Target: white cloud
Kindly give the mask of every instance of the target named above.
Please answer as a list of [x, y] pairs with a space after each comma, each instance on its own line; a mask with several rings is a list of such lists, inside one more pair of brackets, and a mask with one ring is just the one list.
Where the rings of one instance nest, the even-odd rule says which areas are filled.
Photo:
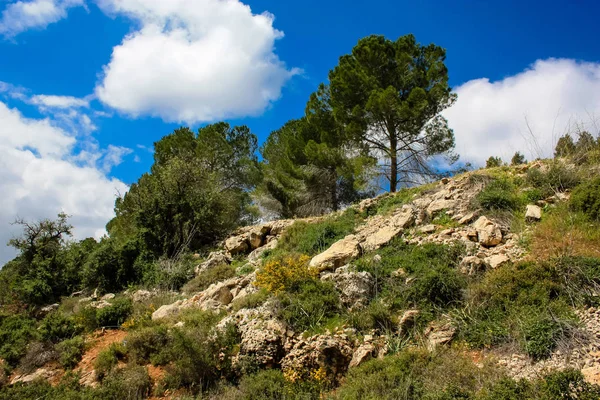
[[[500, 156], [507, 162], [516, 151], [521, 151], [530, 159], [552, 156], [555, 143], [558, 138], [578, 125], [597, 133], [597, 128], [588, 125], [594, 124], [594, 118], [600, 116], [600, 64], [583, 62], [566, 59], [537, 60], [531, 67], [520, 73], [492, 83], [486, 78], [472, 80], [455, 88], [459, 101], [444, 113], [456, 135], [457, 151], [463, 160], [472, 162], [476, 165], [482, 165], [489, 156]], [[529, 127], [533, 133], [534, 140], [530, 134]]]
[[138, 30], [126, 36], [121, 44], [113, 49], [112, 57], [96, 90], [97, 97], [108, 105], [131, 116], [148, 115], [156, 116], [170, 122], [196, 122], [260, 114], [281, 95], [281, 88], [298, 70], [289, 70], [274, 52], [274, 43], [284, 35], [273, 27], [274, 16], [267, 13], [257, 15], [246, 5], [237, 0], [99, 0], [99, 6], [109, 14], [123, 14], [138, 22], [141, 26]]
[[[8, 225], [17, 216], [32, 220], [43, 218], [55, 218], [58, 212], [63, 211], [72, 216], [71, 222], [75, 227], [75, 237], [82, 238], [93, 236], [97, 237], [103, 233], [106, 222], [112, 217], [115, 195], [126, 191], [127, 187], [123, 182], [107, 176], [103, 166], [110, 167], [116, 163], [113, 150], [99, 150], [94, 142], [81, 143], [79, 138], [54, 125], [51, 119], [32, 119], [24, 117], [18, 110], [10, 108], [0, 101], [0, 185], [0, 193], [2, 193], [2, 207], [0, 207], [0, 265], [15, 255], [14, 251], [3, 245], [13, 236], [19, 233], [18, 227]], [[79, 147], [88, 147], [90, 151], [84, 151], [74, 154], [74, 150]]]
[[81, 6], [85, 6], [84, 0], [31, 0], [29, 1], [19, 1], [9, 4], [2, 12], [0, 19], [0, 34], [6, 37], [10, 38], [30, 29], [41, 29], [46, 28], [49, 24], [57, 22], [67, 17], [67, 13], [69, 8]]
[[53, 108], [65, 109], [66, 108], [74, 108], [89, 107], [89, 100], [70, 96], [44, 95], [35, 95], [30, 98], [31, 104], [44, 107]]

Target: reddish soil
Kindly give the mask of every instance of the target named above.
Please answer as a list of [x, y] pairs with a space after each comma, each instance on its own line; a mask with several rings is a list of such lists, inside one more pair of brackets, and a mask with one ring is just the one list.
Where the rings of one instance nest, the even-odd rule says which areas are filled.
[[90, 385], [95, 386], [94, 365], [99, 353], [107, 348], [112, 344], [122, 342], [127, 335], [127, 332], [120, 330], [107, 330], [105, 331], [96, 331], [88, 340], [91, 342], [88, 349], [84, 354], [81, 361], [75, 369], [75, 371], [81, 373], [81, 378], [80, 382], [85, 385]]

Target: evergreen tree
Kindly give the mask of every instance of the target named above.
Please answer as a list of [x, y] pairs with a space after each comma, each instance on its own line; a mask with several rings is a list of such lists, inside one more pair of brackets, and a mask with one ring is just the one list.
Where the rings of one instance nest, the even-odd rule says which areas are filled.
[[555, 147], [554, 157], [568, 157], [574, 154], [575, 150], [575, 144], [572, 137], [568, 134], [560, 137]]
[[486, 162], [486, 168], [492, 168], [499, 167], [503, 165], [503, 162], [501, 158], [499, 157], [490, 156]]
[[524, 164], [527, 162], [524, 155], [517, 151], [513, 156], [511, 160], [511, 165], [516, 166], [514, 165], [519, 165]]
[[382, 36], [373, 35], [360, 40], [349, 55], [341, 56], [338, 66], [329, 73], [332, 109], [337, 122], [362, 145], [366, 146], [375, 158], [388, 160], [382, 166], [382, 172], [389, 182], [390, 191], [395, 192], [399, 185], [413, 183], [427, 177], [437, 176], [436, 171], [430, 162], [433, 157], [445, 156], [450, 164], [458, 159], [452, 152], [455, 144], [453, 133], [440, 113], [452, 104], [456, 98], [448, 84], [448, 72], [444, 63], [446, 54], [444, 49], [433, 44], [424, 46], [418, 43], [413, 35], [406, 35], [393, 42]]

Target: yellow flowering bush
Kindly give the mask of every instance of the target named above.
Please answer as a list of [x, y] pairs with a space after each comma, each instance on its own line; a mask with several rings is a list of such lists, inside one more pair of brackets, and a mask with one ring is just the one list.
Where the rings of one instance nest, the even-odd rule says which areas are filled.
[[314, 279], [318, 276], [318, 271], [308, 265], [310, 258], [304, 254], [297, 256], [290, 256], [279, 259], [271, 260], [265, 263], [262, 269], [257, 272], [256, 286], [265, 289], [269, 292], [274, 294], [278, 294], [290, 288], [295, 284], [309, 280]]

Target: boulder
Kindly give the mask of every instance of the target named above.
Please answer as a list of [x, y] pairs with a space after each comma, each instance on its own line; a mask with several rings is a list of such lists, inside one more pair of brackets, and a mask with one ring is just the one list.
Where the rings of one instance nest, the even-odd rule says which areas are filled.
[[199, 275], [201, 273], [214, 268], [220, 265], [227, 264], [231, 264], [231, 258], [223, 251], [217, 251], [215, 252], [211, 252], [208, 257], [207, 260], [196, 266], [195, 271], [196, 275]]
[[437, 347], [449, 343], [453, 339], [456, 332], [456, 328], [448, 321], [440, 321], [436, 322], [434, 321], [427, 327], [424, 333], [427, 339], [427, 347], [429, 351], [433, 351]]
[[183, 301], [180, 300], [176, 302], [169, 305], [163, 305], [152, 314], [152, 319], [153, 321], [170, 318], [177, 316], [180, 312], [182, 308]]
[[532, 204], [526, 206], [526, 213], [525, 217], [527, 221], [537, 221], [541, 220], [542, 215], [542, 211], [540, 207], [536, 205], [530, 205]]
[[225, 242], [225, 249], [232, 255], [243, 254], [247, 252], [249, 248], [249, 245], [246, 239], [242, 234], [238, 236], [230, 237]]
[[48, 380], [57, 376], [62, 372], [59, 370], [54, 370], [47, 368], [40, 368], [33, 372], [34, 373], [28, 374], [18, 375], [13, 378], [10, 383], [14, 385], [14, 384], [19, 383], [30, 383], [39, 380]]
[[376, 350], [376, 348], [373, 344], [365, 343], [358, 348], [353, 354], [352, 358], [350, 362], [349, 367], [350, 368], [356, 367], [372, 358]]
[[371, 234], [366, 236], [366, 237], [362, 243], [362, 248], [366, 251], [372, 251], [376, 250], [390, 242], [394, 238], [402, 233], [403, 229], [398, 227], [390, 226], [385, 226]]
[[490, 268], [494, 269], [499, 267], [509, 262], [510, 262], [510, 258], [507, 255], [503, 254], [496, 254], [485, 258], [485, 264], [487, 264]]
[[57, 310], [61, 306], [57, 303], [50, 305], [44, 307], [40, 309], [40, 313], [43, 315], [45, 315]]
[[328, 249], [322, 253], [314, 257], [310, 262], [310, 267], [315, 267], [322, 271], [328, 269], [332, 269], [334, 270], [344, 265], [353, 259], [357, 258], [361, 252], [359, 241], [355, 235], [349, 235], [335, 243]]
[[116, 296], [116, 295], [112, 293], [107, 293], [109, 294], [105, 294], [101, 299], [101, 300], [105, 300], [106, 301], [114, 299]]
[[136, 302], [141, 302], [149, 300], [152, 296], [152, 292], [145, 290], [137, 290], [132, 296], [133, 301]]
[[248, 261], [254, 265], [258, 264], [264, 252], [277, 248], [278, 240], [274, 239], [269, 241], [264, 245], [254, 250], [248, 255]]
[[598, 365], [597, 365], [589, 367], [585, 368], [584, 367], [581, 371], [586, 382], [590, 384], [596, 385], [600, 385], [600, 366]]
[[421, 226], [423, 227], [419, 228], [419, 232], [425, 234], [430, 234], [435, 232], [437, 228], [436, 229], [436, 225], [430, 224], [429, 225]]
[[311, 337], [307, 339], [302, 339], [296, 342], [281, 362], [282, 369], [286, 375], [292, 378], [292, 380], [301, 380], [309, 378], [311, 373], [320, 369], [323, 369], [329, 373], [329, 378], [335, 381], [341, 377], [347, 370], [349, 364], [353, 357], [353, 353], [352, 345], [345, 334], [331, 336], [329, 335], [320, 335]]
[[462, 225], [465, 225], [470, 223], [477, 217], [477, 213], [475, 212], [471, 212], [459, 219], [458, 223]]
[[499, 226], [484, 216], [481, 216], [473, 225], [473, 227], [477, 232], [479, 242], [482, 246], [487, 247], [492, 247], [496, 246], [502, 242], [502, 234]]
[[363, 307], [367, 305], [373, 295], [373, 291], [375, 282], [371, 274], [367, 272], [353, 272], [339, 271], [343, 268], [339, 268], [335, 273], [325, 274], [320, 280], [332, 282], [338, 291], [340, 291], [340, 299], [343, 305], [351, 310]]
[[444, 210], [453, 209], [456, 205], [456, 201], [442, 198], [433, 201], [427, 208], [427, 212], [428, 216], [432, 217], [436, 214]]

